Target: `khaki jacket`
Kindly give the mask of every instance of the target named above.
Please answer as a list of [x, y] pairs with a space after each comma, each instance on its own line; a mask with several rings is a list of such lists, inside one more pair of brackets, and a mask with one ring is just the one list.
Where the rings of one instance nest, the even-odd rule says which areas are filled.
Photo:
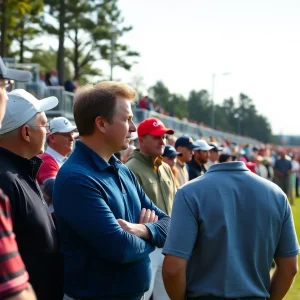
[[174, 198], [176, 191], [176, 186], [173, 174], [170, 167], [166, 163], [162, 162], [161, 156], [155, 160], [150, 156], [145, 155], [138, 150], [134, 150], [126, 163], [127, 167], [134, 173], [145, 192], [148, 197], [153, 201], [156, 206], [169, 215], [171, 215], [171, 212]]

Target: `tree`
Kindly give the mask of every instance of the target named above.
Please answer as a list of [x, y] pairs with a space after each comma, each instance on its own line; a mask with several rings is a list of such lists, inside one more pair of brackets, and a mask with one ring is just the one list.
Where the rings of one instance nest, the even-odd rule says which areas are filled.
[[189, 119], [190, 119], [208, 124], [210, 124], [211, 117], [212, 111], [212, 104], [210, 100], [209, 99], [209, 93], [205, 90], [201, 90], [198, 92], [194, 90], [192, 90], [189, 95], [188, 102], [188, 113]]
[[29, 12], [24, 14], [24, 16], [18, 20], [17, 25], [12, 34], [10, 38], [17, 40], [19, 44], [19, 48], [15, 55], [19, 55], [19, 59], [20, 63], [24, 63], [24, 51], [28, 51], [32, 52], [31, 47], [26, 46], [26, 41], [30, 41], [32, 40], [42, 33], [41, 29], [39, 26], [42, 17], [41, 14], [44, 5], [42, 0], [32, 0], [30, 3], [31, 7]]
[[131, 50], [129, 46], [119, 43], [119, 40], [123, 35], [132, 30], [132, 26], [123, 26], [124, 20], [118, 7], [118, 0], [104, 0], [100, 1], [97, 1], [97, 25], [93, 33], [93, 38], [102, 58], [106, 60], [111, 60], [111, 64], [118, 66], [126, 70], [130, 70], [133, 64], [136, 63], [135, 58], [139, 56], [138, 52]]
[[150, 87], [148, 91], [151, 98], [154, 99], [155, 102], [159, 104], [165, 109], [167, 108], [169, 100], [170, 100], [170, 94], [169, 90], [162, 81], [157, 81], [156, 84], [151, 87]]
[[[127, 31], [131, 30], [131, 27], [120, 28], [120, 24], [124, 21], [121, 17], [121, 14], [117, 6], [117, 0], [79, 0], [75, 2], [71, 0], [60, 0], [59, 3], [54, 0], [46, 0], [45, 2], [48, 6], [52, 15], [59, 21], [59, 28], [51, 23], [46, 24], [44, 27], [47, 32], [51, 34], [59, 35], [59, 51], [58, 56], [61, 61], [64, 38], [68, 39], [73, 45], [71, 49], [65, 50], [65, 54], [72, 63], [74, 68], [74, 79], [78, 80], [82, 75], [82, 69], [88, 64], [96, 61], [101, 58], [107, 61], [110, 57], [111, 51], [111, 47], [110, 43], [112, 34], [111, 31], [112, 24], [116, 25], [118, 35], [115, 39]], [[116, 43], [114, 45], [115, 63], [121, 67], [126, 69], [130, 69], [132, 63], [125, 60], [125, 56], [136, 56], [138, 53], [131, 51], [128, 46]], [[62, 63], [60, 61], [58, 68], [59, 77], [63, 79], [62, 73], [59, 69]]]
[[[48, 49], [50, 50], [43, 50], [35, 49], [32, 56], [31, 61], [40, 65], [40, 71], [43, 73], [49, 72], [53, 67], [54, 66], [57, 59], [57, 51], [56, 51], [52, 48]], [[70, 63], [66, 63], [65, 65], [64, 63], [64, 73], [69, 77], [71, 76]]]
[[18, 27], [18, 22], [23, 19], [25, 15], [29, 13], [32, 9], [32, 4], [30, 0], [2, 0], [0, 14], [1, 30], [0, 53], [2, 56], [6, 57], [9, 55], [11, 46], [13, 41], [13, 37], [17, 37], [15, 31]]

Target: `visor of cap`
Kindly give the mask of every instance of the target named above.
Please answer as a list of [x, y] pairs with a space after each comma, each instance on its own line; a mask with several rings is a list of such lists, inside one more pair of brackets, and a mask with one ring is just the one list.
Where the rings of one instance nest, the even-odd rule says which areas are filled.
[[9, 68], [6, 67], [1, 57], [0, 58], [0, 77], [7, 79], [23, 82], [25, 82], [29, 81], [31, 76], [30, 72]]

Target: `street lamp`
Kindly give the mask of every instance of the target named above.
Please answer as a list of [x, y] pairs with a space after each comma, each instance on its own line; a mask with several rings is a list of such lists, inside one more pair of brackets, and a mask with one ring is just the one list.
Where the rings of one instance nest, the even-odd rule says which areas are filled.
[[114, 54], [115, 44], [116, 34], [118, 31], [117, 27], [115, 25], [111, 25], [110, 31], [111, 37], [111, 44], [110, 67], [110, 78], [111, 82], [113, 80], [113, 76], [114, 60]]
[[241, 112], [238, 112], [234, 114], [234, 118], [237, 119], [237, 134], [240, 135], [241, 135], [241, 123], [243, 120], [243, 116], [242, 118]]
[[224, 72], [226, 73], [222, 73], [218, 74], [214, 73], [212, 75], [212, 85], [211, 98], [212, 104], [211, 121], [211, 128], [215, 128], [215, 113], [214, 96], [215, 81], [215, 77], [218, 76], [226, 76], [232, 74], [229, 72]]

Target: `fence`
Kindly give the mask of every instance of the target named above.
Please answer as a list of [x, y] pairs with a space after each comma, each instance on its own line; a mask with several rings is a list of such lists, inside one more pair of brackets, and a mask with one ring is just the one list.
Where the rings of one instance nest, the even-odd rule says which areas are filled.
[[[202, 137], [208, 137], [212, 136], [216, 138], [228, 139], [239, 144], [246, 144], [257, 145], [261, 143], [254, 139], [233, 134], [212, 129], [207, 127], [186, 122], [165, 115], [139, 108], [133, 107], [134, 121], [137, 125], [143, 120], [150, 117], [155, 117], [160, 119], [165, 125], [167, 127], [174, 129], [176, 136], [185, 135], [191, 136], [195, 139]], [[74, 123], [73, 112], [73, 101], [74, 93], [66, 92], [63, 87], [55, 87], [43, 86], [39, 83], [32, 82], [27, 84], [17, 83], [16, 84], [15, 88], [24, 88], [29, 92], [35, 95], [39, 99], [51, 96], [56, 96], [59, 100], [59, 105], [50, 111], [47, 112], [48, 117], [51, 118], [59, 116], [64, 116]]]

